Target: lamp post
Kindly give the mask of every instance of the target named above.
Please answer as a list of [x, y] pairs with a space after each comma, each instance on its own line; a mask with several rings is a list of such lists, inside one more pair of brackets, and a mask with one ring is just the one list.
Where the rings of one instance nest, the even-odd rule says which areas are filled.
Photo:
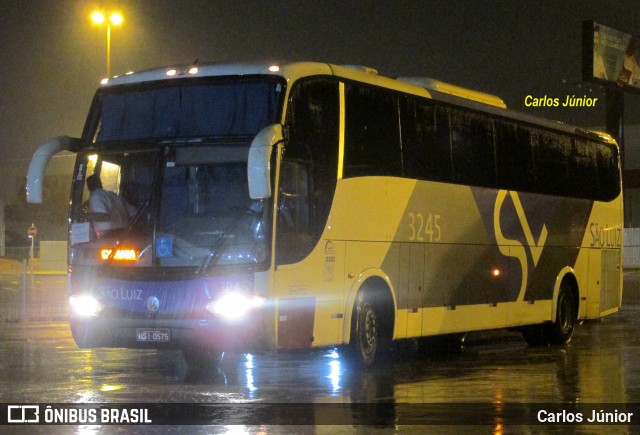
[[97, 24], [101, 24], [106, 22], [107, 26], [107, 47], [106, 70], [106, 77], [109, 78], [110, 77], [111, 49], [111, 25], [117, 26], [122, 24], [123, 20], [123, 16], [119, 13], [115, 12], [113, 13], [107, 18], [104, 13], [97, 11], [91, 15], [92, 21]]

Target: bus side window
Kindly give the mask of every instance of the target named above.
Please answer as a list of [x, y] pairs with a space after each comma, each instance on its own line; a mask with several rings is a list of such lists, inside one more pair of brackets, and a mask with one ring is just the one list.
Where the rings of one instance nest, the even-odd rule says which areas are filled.
[[597, 149], [597, 167], [599, 190], [597, 199], [605, 201], [609, 201], [614, 199], [620, 194], [620, 183], [619, 158], [617, 149], [613, 146], [608, 144], [594, 143], [590, 144]]
[[498, 184], [504, 189], [535, 192], [535, 178], [533, 170], [533, 160], [531, 144], [531, 137], [529, 129], [518, 125], [517, 123], [504, 120], [495, 120], [496, 153]]
[[537, 178], [535, 182], [538, 192], [545, 194], [564, 196], [562, 195], [571, 195], [567, 180], [569, 159], [572, 149], [571, 139], [567, 136], [549, 132], [542, 131], [538, 131], [532, 136], [533, 154], [534, 162]]
[[[292, 244], [286, 251], [293, 252], [297, 250], [306, 251], [310, 250], [311, 237], [309, 225], [310, 221], [309, 204], [309, 188], [308, 171], [304, 164], [300, 162], [287, 161], [282, 163], [280, 192], [279, 211], [280, 217], [278, 230], [282, 236], [282, 242], [286, 244]], [[297, 248], [296, 245], [302, 246]]]
[[279, 264], [294, 263], [304, 258], [318, 242], [327, 221], [337, 179], [339, 118], [338, 82], [334, 80], [320, 79], [315, 78], [297, 82], [292, 90], [287, 119], [289, 134], [283, 153], [280, 176], [277, 233], [277, 248], [276, 259]]
[[453, 183], [466, 184], [485, 187], [496, 187], [495, 156], [492, 121], [484, 117], [460, 110], [451, 109], [449, 112], [453, 168]]
[[398, 96], [384, 89], [363, 85], [347, 84], [345, 99], [345, 152], [344, 177], [369, 176], [402, 176], [402, 166], [400, 142]]
[[598, 196], [598, 190], [596, 148], [592, 146], [585, 140], [577, 138], [573, 140], [573, 148], [568, 160], [568, 194], [580, 198], [588, 198], [593, 195]]
[[432, 101], [422, 98], [406, 98], [401, 100], [401, 129], [403, 161], [403, 176], [410, 178], [449, 182], [451, 181], [451, 153], [448, 120], [445, 111], [440, 108], [436, 111], [436, 107]]

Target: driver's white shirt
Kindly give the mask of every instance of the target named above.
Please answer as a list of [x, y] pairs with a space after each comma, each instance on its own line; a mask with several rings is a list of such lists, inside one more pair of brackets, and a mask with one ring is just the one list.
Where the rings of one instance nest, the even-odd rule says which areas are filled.
[[123, 199], [113, 192], [100, 188], [93, 191], [90, 196], [89, 203], [89, 211], [92, 213], [107, 213], [110, 217], [108, 221], [98, 221], [94, 222], [94, 228], [96, 232], [103, 232], [108, 230], [126, 227], [129, 220], [129, 215]]

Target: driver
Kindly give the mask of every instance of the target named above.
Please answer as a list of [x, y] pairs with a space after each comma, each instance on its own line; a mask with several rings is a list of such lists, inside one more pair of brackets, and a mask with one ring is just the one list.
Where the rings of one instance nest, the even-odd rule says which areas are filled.
[[104, 190], [99, 176], [94, 174], [86, 178], [87, 187], [90, 193], [88, 208], [87, 219], [93, 222], [94, 229], [98, 238], [101, 238], [105, 233], [123, 229], [127, 227], [129, 220], [129, 215], [124, 200], [114, 192]]

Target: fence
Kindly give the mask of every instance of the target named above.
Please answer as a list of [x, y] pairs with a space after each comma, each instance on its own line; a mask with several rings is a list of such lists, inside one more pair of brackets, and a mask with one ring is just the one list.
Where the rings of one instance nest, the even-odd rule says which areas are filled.
[[29, 268], [33, 267], [36, 271], [45, 272], [62, 272], [66, 271], [67, 265], [67, 241], [41, 241], [38, 245], [34, 246], [32, 256], [30, 247], [9, 247], [5, 248], [5, 258], [21, 262], [26, 259], [29, 264]]
[[5, 248], [5, 257], [0, 258], [0, 324], [25, 323], [36, 321], [59, 321], [68, 319], [68, 305], [66, 275], [67, 247], [66, 242], [52, 241], [41, 241], [39, 246], [35, 246], [32, 255], [31, 248]]
[[65, 273], [44, 273], [32, 272], [26, 260], [20, 262], [0, 258], [0, 323], [27, 323], [33, 321], [65, 321], [68, 317], [67, 277]]

